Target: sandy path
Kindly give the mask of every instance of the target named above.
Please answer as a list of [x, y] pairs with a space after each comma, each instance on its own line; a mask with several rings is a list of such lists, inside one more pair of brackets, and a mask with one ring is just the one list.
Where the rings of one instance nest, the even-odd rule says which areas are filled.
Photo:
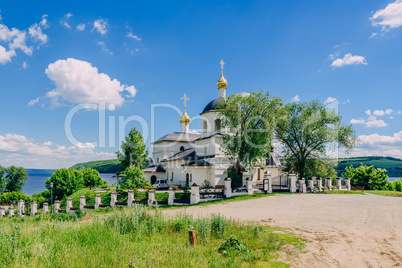
[[[184, 212], [196, 215], [207, 215], [213, 213], [219, 213], [225, 216], [242, 220], [260, 222], [264, 224], [289, 228], [295, 233], [312, 242], [307, 244], [306, 253], [301, 253], [298, 258], [294, 258], [290, 260], [294, 267], [387, 267], [402, 266], [402, 198], [385, 197], [374, 195], [340, 195], [298, 194], [294, 195], [280, 195], [257, 199], [199, 207], [191, 207], [184, 209], [163, 211], [167, 214]], [[276, 222], [266, 223], [270, 217]]]

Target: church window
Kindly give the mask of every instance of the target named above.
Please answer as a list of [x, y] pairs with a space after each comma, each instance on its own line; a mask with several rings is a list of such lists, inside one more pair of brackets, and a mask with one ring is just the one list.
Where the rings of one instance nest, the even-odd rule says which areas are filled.
[[216, 132], [220, 132], [221, 130], [221, 120], [220, 119], [216, 119], [215, 122], [215, 130]]
[[173, 181], [174, 175], [172, 171], [171, 181]]
[[190, 174], [190, 182], [192, 182], [192, 174]]
[[184, 151], [184, 146], [181, 146], [180, 149], [180, 151]]
[[206, 133], [207, 133], [207, 129], [208, 125], [207, 127], [207, 121], [205, 120], [203, 120], [203, 132]]

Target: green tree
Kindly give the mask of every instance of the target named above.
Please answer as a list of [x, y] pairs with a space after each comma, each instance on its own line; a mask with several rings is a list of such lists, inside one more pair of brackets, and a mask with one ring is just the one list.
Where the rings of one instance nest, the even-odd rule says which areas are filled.
[[82, 174], [84, 187], [88, 187], [91, 189], [94, 187], [105, 187], [108, 185], [107, 181], [103, 180], [98, 171], [91, 168], [85, 168], [78, 171]]
[[124, 172], [121, 173], [122, 177], [119, 181], [119, 184], [122, 188], [127, 189], [142, 188], [145, 186], [149, 185], [149, 182], [143, 177], [143, 173], [141, 169], [134, 165], [130, 165], [132, 166], [127, 167]]
[[0, 165], [0, 193], [2, 193], [6, 191], [6, 177], [7, 169], [4, 167]]
[[55, 171], [50, 178], [47, 179], [45, 183], [47, 189], [50, 190], [50, 183], [53, 182], [53, 195], [56, 200], [60, 200], [64, 197], [70, 195], [75, 192], [83, 188], [84, 184], [82, 173], [76, 170], [63, 168]]
[[21, 167], [18, 167], [12, 166], [8, 168], [7, 167], [6, 173], [7, 171], [6, 180], [6, 191], [9, 192], [21, 192], [26, 180], [28, 179], [28, 175], [25, 169]]
[[[307, 179], [313, 177], [321, 177], [323, 178], [328, 177], [335, 178], [337, 174], [336, 170], [328, 163], [320, 159], [308, 159], [306, 162], [305, 174], [305, 178]], [[285, 171], [298, 170], [297, 161], [293, 161], [295, 162], [287, 162], [286, 164]]]
[[232, 183], [241, 185], [241, 182], [233, 182], [233, 179], [239, 180], [240, 168], [243, 166], [248, 169], [252, 168], [256, 162], [258, 162], [265, 158], [272, 151], [272, 141], [274, 130], [276, 116], [282, 104], [282, 99], [270, 95], [269, 91], [251, 91], [250, 94], [236, 94], [229, 96], [224, 105], [222, 105], [219, 117], [221, 121], [221, 126], [228, 129], [230, 134], [223, 136], [223, 142], [222, 147], [224, 151], [235, 164], [233, 171], [229, 172], [232, 174]]
[[135, 129], [137, 128], [132, 128], [128, 134], [129, 135], [125, 137], [125, 141], [123, 141], [121, 146], [120, 151], [116, 152], [117, 157], [119, 160], [123, 170], [130, 166], [134, 164], [141, 169], [145, 167], [147, 162], [148, 152], [143, 138], [140, 132]]
[[285, 105], [280, 117], [278, 118], [275, 130], [275, 138], [283, 145], [282, 152], [285, 161], [289, 163], [295, 163], [296, 171], [300, 178], [306, 177], [306, 173], [308, 161], [312, 159], [324, 159], [328, 158], [327, 151], [329, 147], [333, 147], [337, 148], [344, 147], [347, 153], [354, 148], [356, 141], [355, 131], [351, 125], [346, 125], [342, 124], [342, 117], [333, 110], [328, 109], [324, 105], [317, 101], [311, 101], [300, 103], [290, 103]]
[[350, 167], [346, 167], [344, 173], [342, 173], [342, 177], [346, 178], [347, 177], [351, 178], [351, 183], [357, 186], [364, 186], [368, 190], [387, 190], [390, 184], [387, 178], [386, 170], [379, 168], [375, 169], [374, 166], [366, 166], [361, 163], [360, 167], [355, 168], [351, 165]]

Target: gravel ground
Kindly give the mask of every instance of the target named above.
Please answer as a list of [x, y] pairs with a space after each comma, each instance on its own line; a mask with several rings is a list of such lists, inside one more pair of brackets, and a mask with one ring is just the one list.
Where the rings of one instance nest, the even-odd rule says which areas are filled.
[[204, 206], [198, 206], [164, 211], [165, 214], [186, 213], [190, 214], [207, 216], [214, 213], [219, 213], [227, 217], [247, 221], [254, 221], [262, 224], [289, 228], [295, 233], [307, 239], [306, 253], [300, 253], [298, 257], [291, 257], [287, 261], [291, 262], [293, 267], [387, 267], [402, 266], [402, 198], [377, 196], [372, 194], [360, 195], [294, 194], [290, 195], [279, 195], [256, 199]]

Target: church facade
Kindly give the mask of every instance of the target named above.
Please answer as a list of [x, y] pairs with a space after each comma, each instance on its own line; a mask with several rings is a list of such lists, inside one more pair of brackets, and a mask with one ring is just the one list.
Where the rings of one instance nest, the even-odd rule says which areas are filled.
[[[166, 179], [169, 185], [178, 185], [182, 186], [196, 184], [202, 186], [211, 186], [224, 185], [224, 179], [228, 177], [227, 171], [233, 164], [221, 149], [222, 141], [222, 137], [229, 132], [227, 129], [222, 127], [219, 118], [219, 112], [220, 108], [226, 99], [226, 94], [227, 82], [223, 75], [223, 61], [221, 61], [221, 75], [217, 83], [218, 89], [218, 97], [206, 105], [204, 109], [200, 114], [201, 118], [201, 133], [189, 131], [190, 118], [186, 111], [186, 104], [187, 98], [185, 94], [183, 98], [184, 102], [184, 112], [180, 119], [181, 128], [180, 132], [173, 132], [164, 136], [152, 143], [153, 149], [153, 165], [144, 169], [143, 170], [145, 178], [152, 184], [159, 179]], [[253, 179], [254, 184], [262, 184], [263, 176], [268, 174], [275, 182], [275, 177], [281, 176], [281, 171], [282, 167], [275, 154], [272, 154], [263, 165], [259, 165], [249, 171], [243, 170], [243, 180], [249, 178]]]

